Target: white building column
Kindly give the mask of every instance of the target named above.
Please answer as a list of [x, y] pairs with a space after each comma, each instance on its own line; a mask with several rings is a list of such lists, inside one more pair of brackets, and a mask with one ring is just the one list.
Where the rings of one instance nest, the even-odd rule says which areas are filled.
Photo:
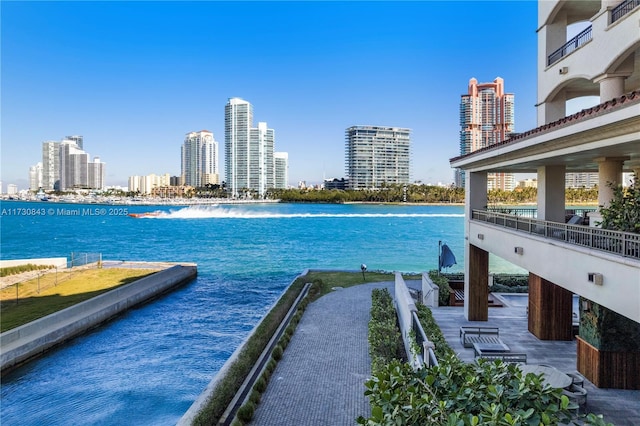
[[[614, 195], [614, 189], [618, 186], [622, 184], [622, 178], [623, 162], [628, 158], [620, 157], [602, 157], [594, 160], [598, 163], [598, 202], [599, 208], [608, 207]], [[599, 223], [603, 220], [599, 211], [589, 213], [590, 223], [590, 227], [600, 226]]]
[[537, 201], [537, 219], [542, 220], [565, 223], [565, 182], [566, 178], [565, 171], [565, 166], [542, 166], [538, 168], [537, 173], [538, 186]]
[[599, 83], [600, 99], [600, 103], [603, 103], [615, 98], [622, 96], [624, 93], [624, 85], [625, 79], [629, 74], [620, 75], [622, 74], [606, 74], [594, 80], [595, 83]]

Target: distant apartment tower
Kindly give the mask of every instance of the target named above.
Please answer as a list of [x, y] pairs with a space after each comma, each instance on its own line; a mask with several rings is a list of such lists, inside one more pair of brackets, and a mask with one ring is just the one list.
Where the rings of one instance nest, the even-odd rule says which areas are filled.
[[74, 135], [72, 136], [65, 136], [64, 140], [69, 140], [75, 142], [76, 145], [82, 150], [84, 149], [83, 144], [83, 136], [79, 135]]
[[[498, 76], [492, 83], [480, 83], [474, 78], [470, 79], [467, 94], [461, 96], [460, 111], [460, 155], [465, 155], [482, 148], [496, 144], [508, 138], [514, 131], [514, 95], [504, 91], [504, 80]], [[495, 187], [491, 189], [513, 190], [515, 186], [515, 181], [512, 175], [508, 176], [488, 176], [489, 182], [493, 181]], [[464, 175], [457, 170], [455, 182], [457, 186], [464, 187]]]
[[93, 162], [88, 162], [87, 166], [88, 170], [88, 188], [103, 190], [105, 187], [105, 177], [106, 167], [105, 163], [101, 162], [99, 157], [95, 157]]
[[354, 126], [347, 128], [345, 134], [346, 144], [345, 155], [346, 171], [349, 189], [361, 189], [378, 188], [387, 184], [408, 184], [410, 179], [410, 129], [406, 128], [378, 126], [368, 126]]
[[59, 190], [60, 170], [60, 143], [55, 141], [45, 141], [42, 145], [42, 186], [43, 190]]
[[171, 177], [169, 173], [166, 173], [162, 175], [151, 174], [146, 176], [130, 176], [128, 179], [128, 192], [137, 193], [144, 195], [150, 195], [156, 189], [171, 186], [171, 179], [175, 178], [177, 177]]
[[184, 142], [181, 148], [181, 174], [186, 185], [197, 187], [201, 187], [210, 184], [219, 184], [218, 163], [218, 144], [215, 140], [212, 132], [205, 130], [197, 132], [191, 132], [186, 135]]
[[286, 189], [288, 186], [288, 152], [274, 152], [274, 171], [275, 175], [274, 182], [274, 188], [279, 189]]
[[597, 173], [575, 173], [571, 172], [565, 174], [565, 188], [592, 188], [598, 184], [599, 177]]
[[29, 168], [29, 191], [37, 191], [43, 187], [43, 166], [42, 162], [38, 162], [37, 164]]
[[74, 141], [68, 140], [63, 140], [60, 145], [60, 190], [63, 191], [89, 187], [88, 180], [88, 169], [89, 155], [78, 147]]
[[264, 196], [268, 188], [273, 188], [275, 184], [275, 165], [274, 161], [275, 141], [274, 129], [269, 129], [266, 122], [259, 122], [257, 127], [253, 127], [253, 106], [248, 102], [240, 98], [230, 98], [225, 108], [225, 179], [227, 188], [233, 197], [237, 197], [243, 192], [248, 190], [257, 192], [260, 196]]

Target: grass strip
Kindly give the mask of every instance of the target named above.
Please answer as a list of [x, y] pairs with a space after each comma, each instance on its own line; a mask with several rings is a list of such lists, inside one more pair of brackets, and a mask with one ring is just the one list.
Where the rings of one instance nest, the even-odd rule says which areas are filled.
[[[125, 285], [156, 272], [156, 270], [146, 269], [110, 268], [106, 269], [92, 269], [69, 272], [58, 272], [57, 278], [61, 283], [48, 285], [44, 280], [56, 280], [55, 274], [48, 274], [40, 278], [40, 285], [35, 279], [6, 287], [0, 291], [0, 332], [4, 332], [89, 299], [123, 285]], [[38, 285], [46, 288], [38, 293]], [[71, 274], [69, 278], [64, 274]], [[18, 296], [16, 300], [16, 288]]]

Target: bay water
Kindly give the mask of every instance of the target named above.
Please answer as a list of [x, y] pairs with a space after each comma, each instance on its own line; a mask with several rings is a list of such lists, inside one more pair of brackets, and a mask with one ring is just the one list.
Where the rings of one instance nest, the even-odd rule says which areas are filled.
[[[198, 265], [198, 278], [172, 293], [127, 313], [2, 378], [0, 423], [4, 425], [77, 424], [108, 425], [132, 424], [161, 425], [175, 424], [228, 358], [296, 276], [306, 269], [359, 270], [362, 263], [370, 270], [420, 272], [437, 269], [439, 240], [447, 244], [456, 256], [457, 264], [447, 271], [463, 271], [464, 223], [463, 206], [449, 206], [344, 204], [252, 204], [197, 206], [124, 206], [21, 202], [1, 202], [1, 259], [14, 259], [70, 256], [71, 252], [101, 253], [104, 260], [194, 262]], [[491, 272], [511, 272], [514, 267], [492, 258]], [[156, 217], [132, 218], [127, 214], [158, 211]]]

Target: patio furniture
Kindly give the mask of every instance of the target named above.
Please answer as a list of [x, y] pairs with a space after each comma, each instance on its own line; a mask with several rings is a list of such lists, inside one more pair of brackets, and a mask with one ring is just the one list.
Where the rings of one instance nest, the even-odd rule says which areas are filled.
[[571, 410], [575, 410], [578, 415], [580, 414], [580, 407], [586, 406], [587, 400], [587, 391], [585, 388], [571, 384], [569, 388], [562, 391], [563, 395], [567, 396], [571, 404], [569, 408]]
[[570, 372], [568, 373], [564, 373], [567, 374], [572, 380], [572, 384], [580, 387], [584, 387], [584, 382], [585, 378], [580, 374], [577, 372]]
[[502, 362], [509, 363], [526, 364], [527, 360], [527, 356], [526, 353], [504, 352], [496, 352], [492, 353], [483, 353], [479, 358], [487, 360], [501, 360]]
[[462, 326], [460, 328], [460, 340], [464, 348], [469, 348], [473, 347], [473, 343], [479, 342], [490, 343], [496, 343], [500, 342], [499, 337], [499, 329], [496, 327], [484, 327]]
[[485, 357], [489, 355], [504, 354], [510, 352], [510, 348], [499, 339], [494, 338], [491, 340], [496, 339], [496, 341], [484, 342], [476, 342], [472, 344], [474, 352], [476, 358], [481, 357]]
[[550, 386], [554, 388], [567, 388], [571, 386], [573, 381], [571, 377], [554, 367], [543, 365], [528, 365], [520, 367], [524, 375], [531, 373], [535, 375], [542, 375], [542, 381]]

